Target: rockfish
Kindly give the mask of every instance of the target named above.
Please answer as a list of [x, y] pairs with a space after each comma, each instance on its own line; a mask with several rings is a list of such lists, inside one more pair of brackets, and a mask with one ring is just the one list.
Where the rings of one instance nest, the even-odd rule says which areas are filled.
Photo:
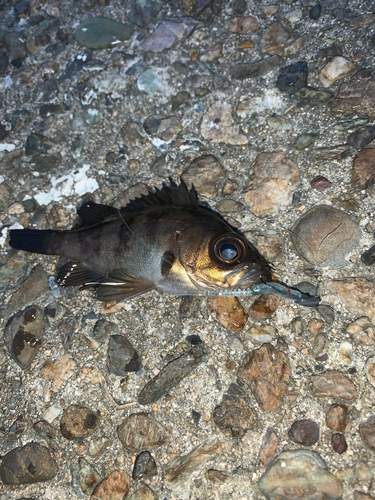
[[126, 206], [120, 209], [91, 202], [83, 203], [77, 212], [81, 220], [80, 226], [71, 230], [62, 231], [23, 229], [10, 231], [10, 247], [17, 249], [47, 255], [58, 255], [70, 260], [59, 271], [55, 280], [62, 286], [81, 286], [95, 289], [95, 297], [102, 301], [121, 301], [155, 290], [177, 295], [225, 295], [248, 296], [264, 293], [272, 293], [308, 306], [317, 306], [319, 299], [291, 288], [274, 279], [271, 265], [245, 237], [232, 229], [220, 215], [199, 205], [198, 197], [194, 186], [189, 190], [182, 179], [179, 186], [174, 182], [132, 201]]

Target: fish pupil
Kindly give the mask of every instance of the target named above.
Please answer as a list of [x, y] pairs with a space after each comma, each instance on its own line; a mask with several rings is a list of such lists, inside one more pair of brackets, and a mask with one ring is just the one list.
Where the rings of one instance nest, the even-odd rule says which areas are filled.
[[238, 251], [237, 247], [233, 244], [229, 243], [225, 243], [221, 246], [220, 251], [220, 253], [221, 257], [225, 260], [230, 261], [238, 257]]

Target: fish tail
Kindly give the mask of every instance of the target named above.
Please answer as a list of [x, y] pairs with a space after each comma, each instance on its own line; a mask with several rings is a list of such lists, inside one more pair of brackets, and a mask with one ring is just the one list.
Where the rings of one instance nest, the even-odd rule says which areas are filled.
[[12, 248], [16, 249], [40, 254], [49, 255], [57, 254], [57, 251], [55, 239], [56, 232], [52, 230], [17, 229], [15, 229], [10, 231], [10, 239], [9, 244]]

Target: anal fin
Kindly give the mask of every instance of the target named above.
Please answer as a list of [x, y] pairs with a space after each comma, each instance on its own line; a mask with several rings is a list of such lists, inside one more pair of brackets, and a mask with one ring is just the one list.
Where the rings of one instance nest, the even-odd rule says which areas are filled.
[[58, 273], [56, 278], [56, 282], [61, 286], [78, 286], [93, 283], [87, 286], [94, 286], [104, 279], [103, 274], [93, 270], [81, 263], [69, 262], [67, 264], [63, 265]]
[[143, 277], [137, 277], [130, 272], [124, 269], [115, 270], [102, 284], [101, 283], [95, 291], [95, 298], [105, 302], [126, 300], [137, 296], [143, 294], [156, 288], [155, 283], [154, 282]]

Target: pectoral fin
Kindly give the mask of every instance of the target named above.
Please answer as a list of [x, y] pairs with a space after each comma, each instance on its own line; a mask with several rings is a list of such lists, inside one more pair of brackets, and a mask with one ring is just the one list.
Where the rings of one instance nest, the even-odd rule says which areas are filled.
[[61, 286], [76, 286], [85, 285], [89, 283], [95, 282], [97, 284], [104, 279], [104, 275], [93, 270], [81, 263], [69, 262], [67, 264], [63, 265], [58, 273], [56, 278], [56, 282]]
[[154, 282], [142, 277], [137, 277], [125, 269], [120, 269], [111, 274], [95, 291], [95, 298], [101, 301], [117, 301], [126, 300], [137, 296], [157, 288]]

